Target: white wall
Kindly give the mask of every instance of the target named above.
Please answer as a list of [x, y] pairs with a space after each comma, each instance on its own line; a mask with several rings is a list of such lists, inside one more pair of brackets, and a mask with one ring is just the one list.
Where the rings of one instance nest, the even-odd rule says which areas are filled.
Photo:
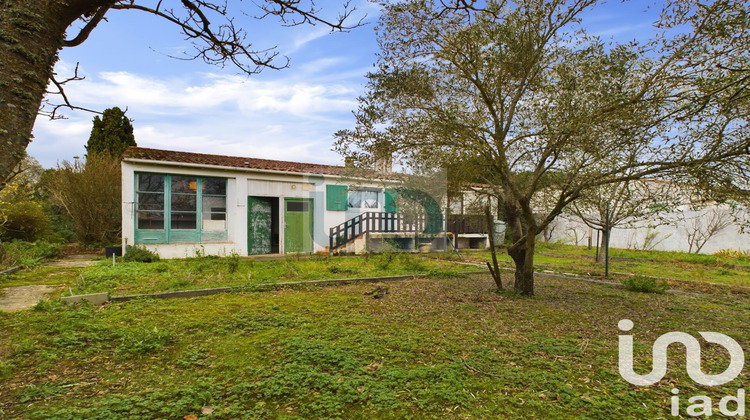
[[[688, 232], [693, 231], [693, 221], [705, 225], [709, 222], [711, 214], [684, 209], [682, 212], [664, 214], [661, 221], [656, 220], [640, 222], [639, 226], [630, 228], [624, 227], [613, 229], [610, 241], [611, 248], [636, 249], [649, 249], [688, 252]], [[553, 229], [550, 241], [574, 244], [577, 235], [579, 245], [587, 245], [590, 235], [592, 246], [596, 246], [596, 231], [589, 228], [579, 219], [572, 216], [563, 215], [557, 218], [552, 225]], [[750, 251], [750, 233], [743, 233], [737, 223], [733, 223], [710, 238], [699, 252], [710, 255], [723, 249]]]

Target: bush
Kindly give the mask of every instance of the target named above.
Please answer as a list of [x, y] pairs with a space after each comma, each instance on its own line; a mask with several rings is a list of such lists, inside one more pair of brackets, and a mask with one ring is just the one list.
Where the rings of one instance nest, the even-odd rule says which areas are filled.
[[65, 161], [48, 176], [47, 185], [51, 201], [65, 211], [72, 221], [73, 229], [79, 241], [84, 244], [119, 242], [121, 226], [121, 172], [119, 159], [108, 157], [104, 155], [89, 155], [84, 162], [78, 160], [73, 163]]
[[13, 241], [0, 244], [0, 266], [5, 266], [7, 267], [20, 265], [28, 267], [33, 267], [38, 265], [45, 260], [57, 258], [61, 255], [63, 246], [57, 243], [41, 242], [43, 241], [35, 242]]
[[670, 288], [666, 281], [656, 279], [651, 277], [641, 276], [633, 276], [623, 280], [623, 284], [626, 290], [647, 293], [663, 293]]
[[0, 236], [6, 240], [12, 240], [33, 241], [38, 240], [49, 226], [48, 220], [40, 204], [32, 201], [20, 201], [22, 202], [10, 203], [3, 206], [1, 220], [5, 221], [0, 228]]
[[144, 247], [132, 246], [128, 245], [126, 251], [125, 255], [123, 257], [123, 261], [130, 262], [140, 262], [147, 263], [156, 262], [160, 260], [159, 255], [155, 253], [150, 251]]

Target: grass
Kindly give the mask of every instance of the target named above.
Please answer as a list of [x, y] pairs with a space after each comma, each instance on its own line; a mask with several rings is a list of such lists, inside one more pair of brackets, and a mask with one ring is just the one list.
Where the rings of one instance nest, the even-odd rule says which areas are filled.
[[[750, 286], [750, 262], [745, 255], [739, 254], [735, 256], [719, 255], [692, 254], [680, 252], [631, 250], [623, 249], [610, 249], [610, 273], [624, 273], [697, 282], [706, 282], [744, 286]], [[603, 264], [596, 263], [594, 256], [596, 250], [581, 246], [539, 243], [536, 248], [535, 263], [537, 270], [548, 270], [578, 274], [602, 276], [604, 272]], [[461, 252], [466, 258], [483, 261], [490, 261], [489, 251], [471, 252]], [[512, 267], [512, 261], [505, 251], [498, 251], [498, 259], [507, 267]]]
[[[671, 352], [668, 378], [652, 387], [633, 387], [619, 377], [617, 365], [618, 320], [633, 319], [637, 370], [646, 371], [652, 343], [662, 333], [678, 330], [697, 336], [698, 331], [718, 331], [732, 336], [746, 349], [750, 343], [746, 322], [750, 314], [750, 297], [740, 296], [642, 294], [603, 285], [538, 278], [536, 298], [523, 298], [491, 291], [492, 282], [487, 275], [457, 279], [418, 279], [389, 284], [389, 294], [380, 300], [363, 295], [378, 285], [359, 285], [223, 295], [182, 300], [141, 300], [95, 308], [86, 305], [64, 306], [58, 301], [44, 301], [32, 310], [0, 316], [0, 418], [123, 418], [136, 419], [197, 417], [222, 419], [249, 418], [307, 419], [538, 418], [572, 419], [669, 417], [670, 389], [680, 388], [684, 410], [691, 395], [709, 395], [717, 406], [720, 396], [735, 394], [742, 378], [721, 387], [699, 388], [686, 376], [682, 351]], [[716, 373], [726, 368], [726, 353], [719, 348], [704, 348], [703, 370]]]
[[52, 267], [40, 267], [34, 270], [7, 276], [0, 280], [0, 286], [13, 286], [29, 284], [64, 284], [77, 294], [108, 292], [114, 295], [133, 294], [229, 286], [248, 286], [280, 282], [388, 276], [420, 273], [433, 277], [457, 277], [468, 268], [449, 261], [441, 261], [405, 253], [389, 253], [387, 254], [345, 257], [334, 257], [315, 255], [308, 258], [294, 257], [271, 261], [259, 261], [234, 257], [221, 258], [206, 256], [186, 259], [166, 260], [153, 263], [117, 262], [113, 268], [111, 260], [104, 260], [94, 266], [75, 269], [56, 269]]

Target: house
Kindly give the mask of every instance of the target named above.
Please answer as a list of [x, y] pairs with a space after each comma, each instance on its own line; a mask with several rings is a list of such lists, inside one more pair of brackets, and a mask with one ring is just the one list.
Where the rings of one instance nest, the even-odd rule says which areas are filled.
[[[445, 247], [446, 237], [442, 214], [433, 213], [411, 215], [399, 213], [396, 204], [399, 189], [403, 184], [403, 176], [385, 171], [358, 172], [349, 167], [162, 150], [130, 146], [122, 156], [122, 244], [143, 246], [166, 258], [178, 258], [199, 255], [246, 255], [300, 253], [358, 252], [390, 246], [407, 249], [416, 249], [427, 244], [434, 248]], [[425, 207], [442, 208], [441, 204], [434, 204]]]

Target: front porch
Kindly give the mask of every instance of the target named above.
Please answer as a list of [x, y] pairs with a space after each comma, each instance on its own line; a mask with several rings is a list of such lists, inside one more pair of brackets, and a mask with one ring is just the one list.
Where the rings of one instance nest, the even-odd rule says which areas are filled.
[[[446, 221], [440, 214], [403, 215], [399, 213], [385, 212], [366, 212], [329, 229], [329, 254], [339, 253], [356, 254], [371, 252], [402, 251], [419, 252], [442, 251], [449, 249], [483, 249], [489, 247], [489, 234], [482, 216], [470, 215], [449, 215]], [[504, 235], [504, 225], [501, 233], [496, 220], [496, 232]]]

